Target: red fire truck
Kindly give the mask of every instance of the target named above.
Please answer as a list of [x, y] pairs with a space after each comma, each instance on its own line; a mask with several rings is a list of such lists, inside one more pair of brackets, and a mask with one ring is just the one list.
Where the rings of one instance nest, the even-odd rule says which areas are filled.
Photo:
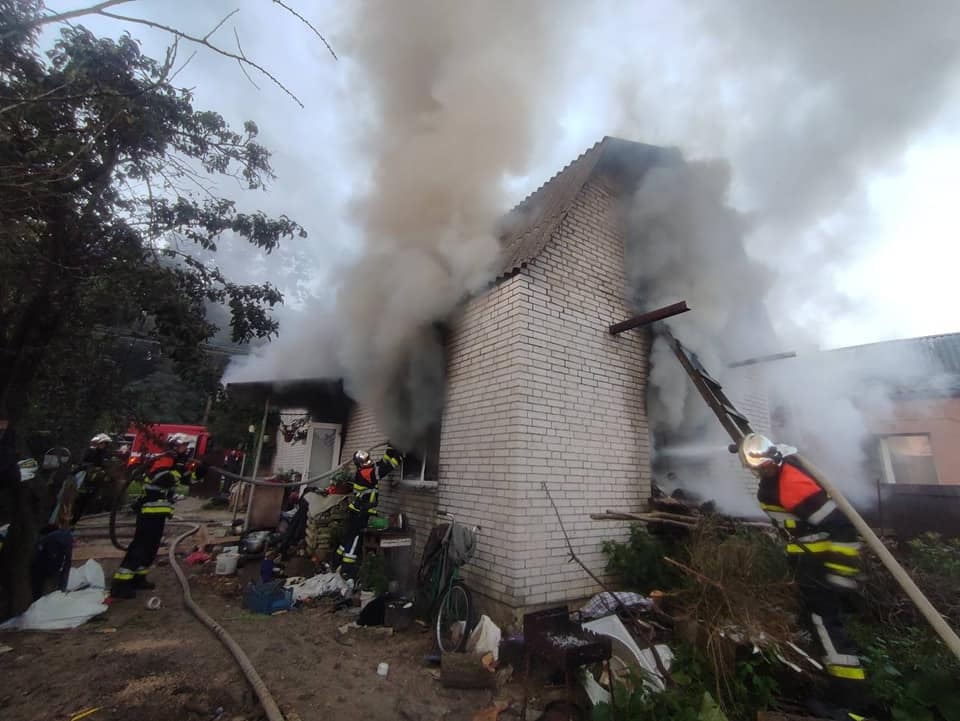
[[124, 437], [120, 451], [121, 455], [126, 455], [126, 462], [128, 466], [136, 466], [144, 460], [144, 456], [162, 453], [166, 448], [167, 440], [173, 435], [178, 433], [187, 436], [189, 440], [191, 457], [202, 458], [207, 452], [210, 439], [207, 427], [199, 425], [171, 424], [151, 424], [143, 426], [130, 426]]

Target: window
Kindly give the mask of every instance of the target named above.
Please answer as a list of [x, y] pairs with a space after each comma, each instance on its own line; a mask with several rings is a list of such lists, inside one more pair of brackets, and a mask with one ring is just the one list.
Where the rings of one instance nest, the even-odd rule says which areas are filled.
[[425, 435], [425, 440], [412, 450], [406, 452], [400, 470], [402, 479], [412, 481], [437, 481], [439, 476], [440, 424], [436, 423]]
[[935, 466], [931, 442], [929, 434], [899, 434], [880, 437], [880, 451], [884, 482], [892, 484], [935, 485], [939, 483]]

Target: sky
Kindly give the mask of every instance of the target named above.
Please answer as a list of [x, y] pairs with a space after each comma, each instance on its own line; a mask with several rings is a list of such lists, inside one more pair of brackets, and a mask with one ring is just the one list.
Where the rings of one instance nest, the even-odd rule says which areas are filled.
[[[600, 0], [585, 10], [581, 3], [557, 2], [555, 36], [542, 41], [548, 62], [519, 53], [515, 64], [502, 73], [543, 73], [543, 87], [538, 89], [534, 140], [501, 177], [504, 212], [605, 134], [679, 147], [688, 158], [725, 158], [732, 172], [731, 203], [762, 219], [747, 248], [766, 262], [804, 263], [818, 286], [788, 288], [771, 306], [810, 332], [827, 348], [895, 338], [959, 331], [960, 285], [955, 279], [960, 257], [955, 197], [960, 186], [960, 67], [949, 49], [960, 28], [960, 7], [931, 0], [922, 15], [891, 2], [842, 4], [852, 9], [822, 11], [824, 3], [780, 4], [741, 0], [722, 13], [695, 9], [695, 3], [648, 0], [629, 4]], [[202, 36], [230, 11], [240, 9], [213, 37], [232, 50], [234, 27], [247, 55], [266, 66], [303, 101], [303, 109], [261, 75], [249, 83], [235, 63], [201, 48], [176, 80], [195, 90], [196, 106], [217, 110], [237, 126], [248, 118], [257, 122], [278, 176], [266, 194], [236, 193], [243, 206], [286, 213], [303, 224], [310, 236], [264, 257], [228, 243], [221, 254], [225, 269], [241, 280], [272, 279], [287, 291], [287, 311], [322, 312], [333, 303], [332, 283], [362, 251], [365, 238], [355, 199], [381, 191], [373, 180], [370, 141], [373, 97], [356, 58], [364, 51], [353, 3], [292, 2], [329, 40], [340, 57], [336, 61], [310, 30], [267, 0], [137, 0], [114, 11], [163, 22]], [[99, 33], [114, 36], [127, 29], [156, 57], [169, 42], [168, 35], [118, 20], [87, 18], [79, 21]], [[52, 11], [81, 7], [81, 3], [47, 0]], [[401, 20], [392, 30], [399, 49], [406, 31]], [[492, 54], [489, 63], [511, 63], [510, 55]], [[178, 56], [185, 60], [194, 49], [184, 42]], [[503, 3], [502, 14], [515, 12], [514, 5]], [[792, 302], [801, 292], [809, 302]], [[409, 22], [430, 23], [429, 15]]]

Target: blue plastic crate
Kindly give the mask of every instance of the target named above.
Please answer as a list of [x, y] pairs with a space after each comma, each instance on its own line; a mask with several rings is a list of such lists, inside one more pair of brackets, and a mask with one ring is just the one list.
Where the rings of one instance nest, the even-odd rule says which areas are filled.
[[292, 589], [284, 588], [281, 581], [276, 581], [265, 584], [251, 584], [247, 587], [244, 598], [244, 604], [250, 611], [267, 615], [291, 608], [293, 604]]

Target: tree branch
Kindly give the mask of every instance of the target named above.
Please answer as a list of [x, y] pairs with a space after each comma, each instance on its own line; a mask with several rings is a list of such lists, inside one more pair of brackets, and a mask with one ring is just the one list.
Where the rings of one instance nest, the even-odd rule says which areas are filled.
[[104, 0], [104, 1], [88, 7], [56, 14], [47, 15], [25, 25], [26, 28], [34, 28], [53, 23], [68, 21], [72, 19], [86, 15], [100, 12], [114, 6], [131, 2], [134, 0]]
[[335, 52], [323, 35], [302, 15], [281, 0], [272, 0], [274, 4], [278, 5], [301, 21], [304, 24], [323, 42], [327, 49], [335, 60], [339, 59]]
[[203, 46], [214, 52], [223, 56], [242, 63], [256, 70], [268, 78], [279, 88], [298, 104], [301, 108], [305, 107], [302, 101], [275, 76], [259, 63], [213, 44], [204, 38], [191, 35], [174, 27], [142, 18], [122, 15], [98, 9], [97, 14], [110, 18], [127, 22], [142, 25], [167, 32], [177, 37]]

